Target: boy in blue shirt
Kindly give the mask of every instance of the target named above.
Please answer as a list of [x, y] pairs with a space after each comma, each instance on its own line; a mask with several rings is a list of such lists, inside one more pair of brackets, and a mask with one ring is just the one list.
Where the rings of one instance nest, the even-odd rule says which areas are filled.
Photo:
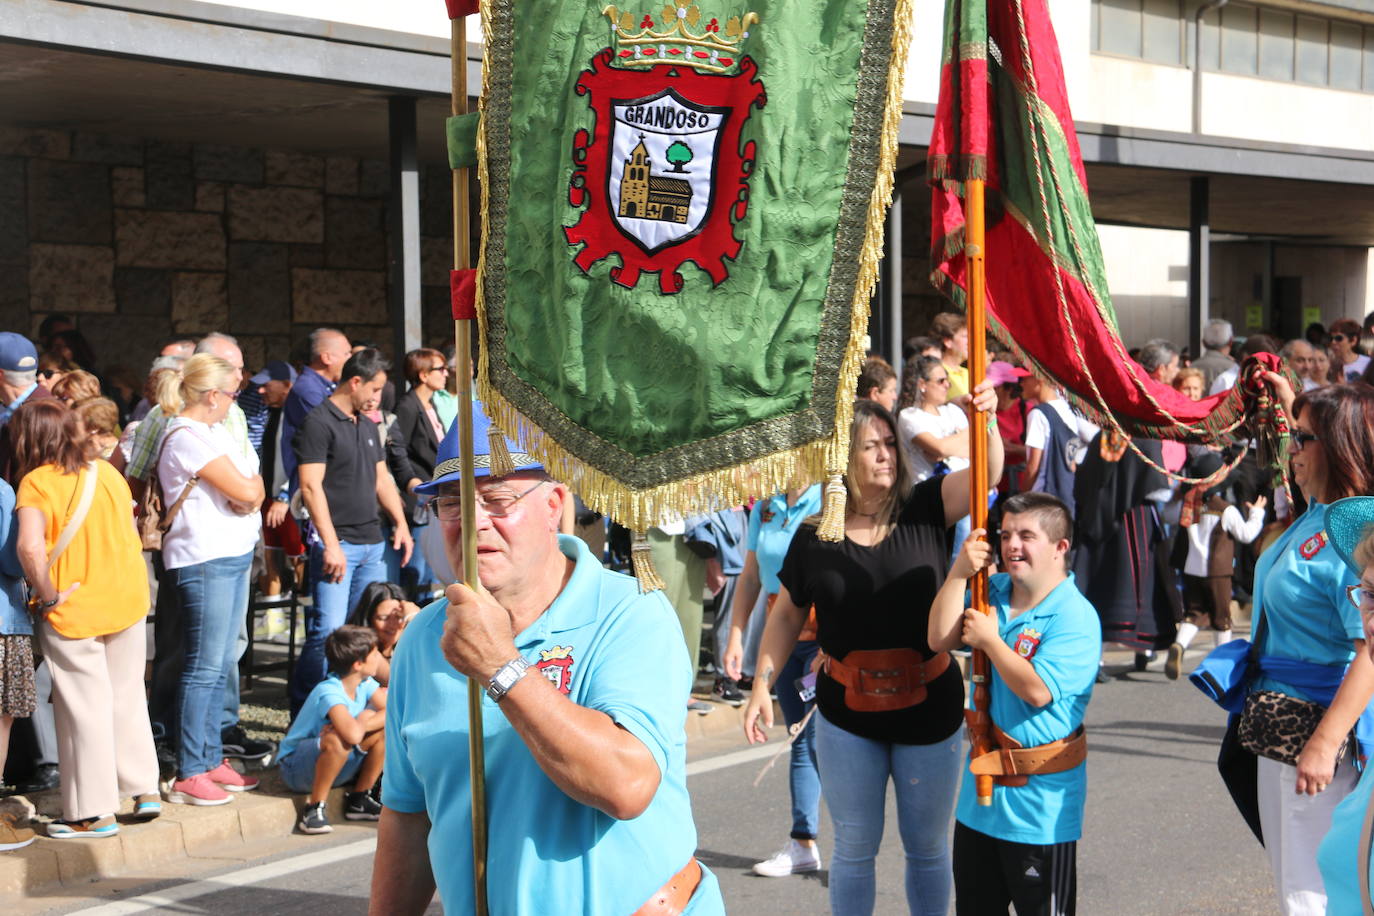
[[373, 629], [346, 624], [327, 636], [324, 649], [331, 673], [312, 689], [281, 744], [279, 766], [284, 783], [294, 792], [309, 793], [298, 827], [305, 834], [324, 834], [332, 831], [324, 808], [329, 789], [354, 780], [354, 790], [345, 795], [345, 819], [378, 821], [382, 806], [370, 794], [382, 770], [385, 753], [384, 731], [386, 691], [374, 677], [382, 660]]
[[[990, 662], [990, 711], [997, 750], [973, 759], [965, 773], [957, 808], [953, 855], [957, 915], [1006, 914], [1010, 904], [1018, 914], [1074, 914], [1076, 905], [1076, 843], [1081, 835], [1086, 786], [1086, 745], [1082, 725], [1095, 680], [1102, 630], [1095, 609], [1078, 590], [1066, 568], [1073, 523], [1067, 506], [1049, 494], [1029, 491], [1006, 501], [1000, 530], [1003, 572], [989, 578], [989, 600], [994, 616], [964, 607], [968, 579], [991, 562], [991, 546], [974, 536], [966, 542], [932, 607], [928, 634], [932, 651], [950, 650], [962, 644], [985, 652]], [[993, 775], [995, 784], [990, 805], [977, 804], [974, 774]]]

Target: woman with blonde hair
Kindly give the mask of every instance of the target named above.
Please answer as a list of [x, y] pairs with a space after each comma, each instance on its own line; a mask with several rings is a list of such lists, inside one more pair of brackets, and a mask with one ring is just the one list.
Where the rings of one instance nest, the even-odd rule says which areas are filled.
[[9, 421], [18, 484], [18, 556], [30, 586], [34, 628], [51, 669], [63, 815], [48, 827], [49, 838], [94, 838], [114, 836], [119, 829], [114, 817], [122, 797], [135, 797], [135, 818], [155, 818], [162, 809], [157, 793], [158, 769], [143, 687], [146, 645], [142, 624], [148, 609], [147, 579], [139, 539], [132, 522], [130, 487], [108, 462], [90, 460], [76, 415], [53, 398], [25, 403]]
[[168, 585], [175, 590], [177, 609], [184, 622], [185, 661], [179, 694], [178, 776], [167, 795], [170, 802], [195, 805], [218, 805], [231, 801], [229, 793], [256, 788], [257, 780], [236, 772], [224, 757], [221, 738], [221, 704], [228, 678], [237, 676], [236, 637], [247, 608], [248, 575], [260, 528], [258, 509], [265, 495], [255, 455], [247, 457], [222, 424], [237, 394], [234, 366], [212, 354], [197, 354], [186, 361], [181, 375], [167, 374], [159, 380], [158, 401], [164, 415], [171, 417], [161, 443], [157, 469], [163, 500], [163, 525], [170, 523], [163, 537], [162, 552]]

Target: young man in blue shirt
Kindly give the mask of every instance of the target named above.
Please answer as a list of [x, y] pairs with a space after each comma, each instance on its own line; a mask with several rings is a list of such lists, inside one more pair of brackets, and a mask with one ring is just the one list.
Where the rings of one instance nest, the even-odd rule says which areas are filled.
[[385, 748], [386, 689], [374, 678], [382, 662], [375, 632], [367, 627], [344, 625], [325, 638], [324, 649], [331, 674], [313, 688], [281, 743], [279, 766], [283, 781], [291, 791], [309, 794], [297, 828], [308, 835], [332, 832], [325, 809], [330, 788], [354, 781], [353, 792], [346, 793], [344, 811], [347, 820], [379, 820], [381, 806], [370, 794], [382, 770]]
[[[1102, 632], [1096, 611], [1078, 590], [1066, 568], [1073, 523], [1066, 505], [1051, 495], [1029, 491], [1006, 501], [1001, 526], [1003, 572], [989, 577], [990, 616], [964, 606], [968, 579], [991, 562], [991, 546], [973, 534], [966, 542], [932, 608], [929, 627], [930, 648], [939, 652], [963, 645], [986, 652], [991, 665], [990, 707], [996, 751], [973, 759], [965, 772], [957, 808], [953, 855], [957, 913], [963, 916], [1003, 915], [1012, 904], [1019, 916], [1074, 914], [1076, 903], [1076, 843], [1081, 835], [1086, 786], [1086, 746], [1082, 724], [1095, 679]], [[990, 806], [977, 803], [974, 774], [993, 775], [995, 783]]]

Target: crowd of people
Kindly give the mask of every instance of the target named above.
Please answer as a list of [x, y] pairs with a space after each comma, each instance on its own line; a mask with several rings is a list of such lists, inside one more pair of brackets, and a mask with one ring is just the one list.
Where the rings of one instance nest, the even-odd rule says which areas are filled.
[[[703, 594], [715, 609], [714, 700], [743, 706], [746, 739], [766, 741], [776, 696], [790, 739], [788, 840], [753, 869], [774, 878], [829, 867], [832, 913], [872, 913], [888, 782], [894, 786], [911, 913], [1073, 913], [1086, 786], [1085, 713], [1095, 685], [1110, 681], [1100, 662], [1104, 645], [1121, 644], [1177, 681], [1206, 629], [1224, 649], [1244, 607], [1252, 620], [1248, 667], [1222, 749], [1223, 777], [1270, 859], [1283, 912], [1318, 913], [1358, 892], [1354, 856], [1333, 839], [1363, 817], [1369, 779], [1355, 785], [1373, 735], [1374, 593], [1370, 454], [1374, 454], [1374, 334], [1346, 319], [1286, 343], [1258, 333], [1237, 344], [1227, 321], [1210, 321], [1196, 359], [1160, 339], [1131, 352], [1147, 376], [1194, 400], [1235, 387], [1247, 355], [1278, 352], [1288, 372], [1266, 374], [1291, 420], [1290, 491], [1269, 478], [1250, 442], [1223, 449], [1113, 436], [1006, 351], [990, 353], [985, 381], [970, 389], [964, 318], [945, 312], [906, 346], [901, 370], [870, 356], [858, 377], [841, 540], [818, 538], [821, 488], [815, 484], [650, 531], [647, 546], [668, 588], [645, 596], [603, 566], [627, 560], [615, 532], [509, 440], [514, 473], [491, 475], [494, 428], [477, 408], [479, 592], [451, 585], [462, 565], [452, 358], [428, 347], [406, 353], [397, 372], [378, 348], [320, 327], [295, 361], [273, 360], [249, 375], [236, 340], [224, 334], [167, 342], [143, 380], [100, 368], [79, 330], [57, 315], [36, 336], [0, 333], [0, 745], [26, 792], [60, 787], [63, 813], [46, 830], [53, 839], [114, 836], [118, 818], [155, 819], [165, 804], [222, 805], [260, 782], [240, 761], [277, 756], [283, 783], [306, 799], [299, 830], [328, 833], [327, 792], [345, 785], [345, 817], [383, 822], [373, 894], [389, 913], [422, 909], [436, 887], [457, 912], [473, 889], [429, 866], [433, 855], [466, 862], [466, 693], [472, 681], [485, 690], [491, 804], [506, 812], [491, 844], [510, 864], [508, 908], [520, 912], [529, 887], [557, 882], [617, 913], [655, 895], [709, 914], [721, 906], [714, 876], [695, 860], [683, 765], [682, 715], [716, 708], [690, 694], [702, 642]], [[271, 609], [292, 591], [305, 600], [305, 638], [288, 686], [292, 722], [279, 747], [250, 737], [240, 723], [239, 667], [251, 626], [272, 637], [284, 622], [249, 619], [250, 595]], [[988, 655], [986, 741], [970, 758], [960, 730], [969, 704], [961, 664], [970, 647]], [[970, 443], [984, 436], [993, 492], [988, 530], [969, 531]], [[654, 849], [644, 880], [603, 883], [595, 870]], [[989, 567], [990, 617], [967, 610], [968, 580]], [[34, 832], [0, 815], [0, 849], [26, 846]], [[818, 845], [823, 798], [834, 829], [829, 858]], [[9, 740], [27, 718], [31, 740]]]

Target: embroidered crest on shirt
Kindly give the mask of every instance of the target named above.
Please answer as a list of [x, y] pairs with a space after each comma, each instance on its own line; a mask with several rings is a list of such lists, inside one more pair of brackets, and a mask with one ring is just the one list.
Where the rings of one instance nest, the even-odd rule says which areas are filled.
[[549, 650], [539, 650], [540, 660], [535, 667], [554, 686], [564, 695], [569, 695], [571, 688], [571, 672], [574, 661], [572, 654], [574, 647], [555, 646]]
[[1042, 636], [1040, 631], [1027, 627], [1019, 633], [1013, 647], [1018, 656], [1029, 659], [1035, 654]]
[[1326, 532], [1322, 531], [1302, 543], [1299, 549], [1302, 557], [1306, 560], [1310, 560], [1316, 556], [1327, 544], [1327, 539]]

